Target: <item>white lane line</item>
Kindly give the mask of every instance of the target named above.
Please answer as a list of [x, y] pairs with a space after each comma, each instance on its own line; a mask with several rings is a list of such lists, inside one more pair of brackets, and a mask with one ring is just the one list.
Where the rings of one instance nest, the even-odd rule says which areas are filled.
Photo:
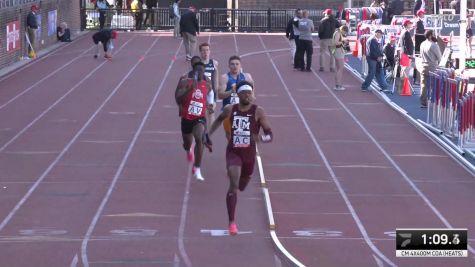
[[375, 260], [377, 263], [378, 267], [384, 267], [384, 263], [375, 255], [373, 253], [373, 256]]
[[[322, 149], [315, 136], [311, 130], [309, 125], [300, 108], [296, 102], [280, 72], [271, 57], [269, 53], [266, 53], [283, 86], [289, 97], [303, 123], [305, 128], [315, 147], [322, 159], [331, 176], [331, 177], [349, 210], [357, 226], [365, 240], [365, 241], [372, 251], [382, 258], [385, 262], [391, 266], [396, 266], [396, 264], [386, 257], [374, 244], [371, 240], [361, 220], [357, 214], [347, 195], [335, 174], [335, 173], [324, 153]], [[258, 37], [264, 49], [267, 49], [261, 37], [259, 35]]]
[[[0, 148], [0, 152], [4, 151], [10, 144], [16, 140], [38, 121], [46, 114], [55, 107], [64, 99], [76, 89], [84, 82], [88, 79], [94, 74], [98, 72], [95, 72], [104, 65], [108, 61], [105, 61], [99, 65], [95, 68], [87, 75], [82, 79], [67, 92], [53, 103], [26, 126], [14, 136], [1, 147]], [[116, 52], [117, 53], [125, 47], [132, 39], [130, 39], [122, 45]]]
[[179, 257], [175, 254], [174, 256], [173, 267], [180, 267], [180, 261]]
[[133, 67], [124, 77], [120, 82], [104, 101], [89, 119], [70, 141], [63, 149], [59, 155], [55, 159], [41, 175], [30, 188], [27, 192], [22, 198], [15, 206], [0, 224], [0, 232], [2, 231], [12, 218], [29, 198], [40, 184], [61, 159], [84, 131], [95, 118], [103, 108], [110, 100], [114, 96], [118, 90], [128, 77], [133, 71], [135, 67]]
[[78, 256], [76, 253], [72, 260], [70, 266], [71, 267], [76, 267], [78, 263]]
[[[367, 129], [349, 109], [335, 94], [331, 88], [326, 84], [319, 74], [312, 70], [312, 72], [320, 81], [327, 89], [327, 90], [346, 112], [374, 144], [397, 171], [411, 187], [420, 197], [432, 211], [447, 228], [454, 228], [449, 222], [435, 206], [428, 198], [409, 177], [382, 146]], [[468, 250], [475, 254], [475, 250], [468, 244]]]
[[[84, 267], [88, 267], [89, 265], [87, 251], [87, 246], [92, 234], [103, 211], [111, 195], [120, 176], [131, 153], [144, 126], [146, 121], [150, 115], [152, 109], [163, 87], [165, 81], [170, 72], [171, 68], [175, 61], [171, 61], [163, 79], [162, 80], [149, 106], [147, 111], [144, 116], [141, 123], [134, 136], [118, 168], [110, 185], [106, 194], [103, 199], [90, 224], [82, 242], [81, 247], [81, 257]], [[155, 45], [159, 38], [157, 38], [148, 49], [145, 53], [146, 56]], [[139, 60], [134, 66], [131, 70], [126, 77], [143, 61]], [[182, 42], [181, 42], [175, 54], [175, 58], [181, 46]]]
[[266, 186], [266, 180], [263, 168], [262, 160], [257, 146], [256, 147], [256, 157], [259, 174], [264, 196], [269, 224], [271, 238], [276, 246], [280, 253], [296, 266], [301, 267], [306, 267], [302, 263], [291, 254], [281, 243], [275, 231], [275, 223], [273, 213], [272, 205], [268, 189]]
[[189, 198], [190, 196], [191, 178], [192, 163], [190, 163], [188, 170], [188, 174], [186, 179], [185, 192], [183, 199], [182, 209], [181, 212], [179, 228], [178, 235], [178, 242], [179, 252], [184, 261], [186, 266], [188, 267], [192, 267], [192, 264], [186, 251], [185, 245], [184, 242], [184, 234], [185, 230], [187, 213]]
[[237, 42], [236, 35], [237, 34], [233, 33], [233, 37], [235, 46], [235, 50], [237, 54], [235, 55], [239, 55], [239, 50]]
[[278, 256], [274, 254], [274, 258], [275, 264], [276, 267], [282, 267], [282, 263], [279, 257]]
[[91, 47], [80, 54], [65, 64], [54, 71], [45, 76], [26, 89], [15, 96], [8, 101], [0, 105], [0, 110], [4, 108], [25, 94], [30, 91], [38, 85], [48, 79], [68, 66], [77, 60], [82, 57], [82, 55], [87, 53], [87, 52], [93, 48], [93, 46], [91, 46]]
[[[66, 48], [72, 44], [73, 43], [69, 43], [60, 47], [54, 51], [50, 53], [49, 53], [45, 56], [39, 58], [30, 63], [27, 64], [4, 76], [0, 78], [0, 82], [1, 82], [10, 77], [25, 69], [26, 69], [38, 63], [51, 56], [56, 54], [63, 49]], [[87, 35], [83, 35], [81, 36], [74, 41], [77, 42], [85, 36]]]

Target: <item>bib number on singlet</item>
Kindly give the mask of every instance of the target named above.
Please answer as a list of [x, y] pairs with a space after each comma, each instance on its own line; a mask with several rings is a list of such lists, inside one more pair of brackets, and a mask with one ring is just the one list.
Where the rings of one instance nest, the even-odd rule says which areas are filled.
[[239, 104], [239, 98], [236, 93], [232, 93], [230, 99], [230, 104]]
[[201, 116], [203, 108], [203, 103], [194, 101], [191, 101], [189, 106], [188, 109], [188, 114], [194, 116]]
[[212, 78], [212, 74], [208, 72], [203, 73], [206, 74], [204, 75], [210, 79]]
[[234, 148], [235, 147], [241, 147], [241, 148], [245, 147], [249, 147], [251, 144], [251, 140], [249, 136], [241, 136], [235, 135], [233, 139]]

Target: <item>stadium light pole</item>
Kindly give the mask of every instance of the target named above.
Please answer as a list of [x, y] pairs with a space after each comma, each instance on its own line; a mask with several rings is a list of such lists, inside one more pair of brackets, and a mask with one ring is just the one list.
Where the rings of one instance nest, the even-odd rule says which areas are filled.
[[459, 67], [460, 71], [465, 69], [466, 49], [466, 39], [467, 19], [467, 0], [461, 0], [460, 5], [460, 26], [459, 47], [460, 54], [459, 63]]

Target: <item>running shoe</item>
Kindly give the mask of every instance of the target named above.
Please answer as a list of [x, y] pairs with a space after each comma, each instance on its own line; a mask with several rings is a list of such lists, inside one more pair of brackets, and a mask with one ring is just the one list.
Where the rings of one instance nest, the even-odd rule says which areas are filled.
[[200, 170], [201, 169], [193, 166], [192, 172], [194, 177], [197, 181], [201, 181], [200, 182], [205, 180], [205, 179], [202, 175]]
[[234, 236], [238, 234], [238, 229], [236, 224], [234, 223], [230, 223], [228, 229], [230, 235]]
[[338, 85], [336, 85], [333, 89], [337, 91], [343, 91], [346, 89], [342, 86]]
[[94, 58], [97, 59], [98, 57], [97, 53], [95, 56], [94, 54]]
[[103, 56], [105, 57], [104, 58], [108, 59], [112, 59], [112, 56], [111, 56], [107, 54]]

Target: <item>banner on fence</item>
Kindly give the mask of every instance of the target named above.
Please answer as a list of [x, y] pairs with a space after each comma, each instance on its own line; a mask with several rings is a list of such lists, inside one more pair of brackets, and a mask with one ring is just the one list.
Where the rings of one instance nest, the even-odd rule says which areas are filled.
[[56, 34], [57, 26], [57, 10], [53, 10], [48, 12], [48, 36], [50, 36]]
[[6, 42], [7, 42], [6, 49], [9, 52], [13, 52], [20, 49], [21, 48], [20, 35], [20, 23], [19, 20], [7, 23], [6, 28], [6, 37], [7, 35]]

